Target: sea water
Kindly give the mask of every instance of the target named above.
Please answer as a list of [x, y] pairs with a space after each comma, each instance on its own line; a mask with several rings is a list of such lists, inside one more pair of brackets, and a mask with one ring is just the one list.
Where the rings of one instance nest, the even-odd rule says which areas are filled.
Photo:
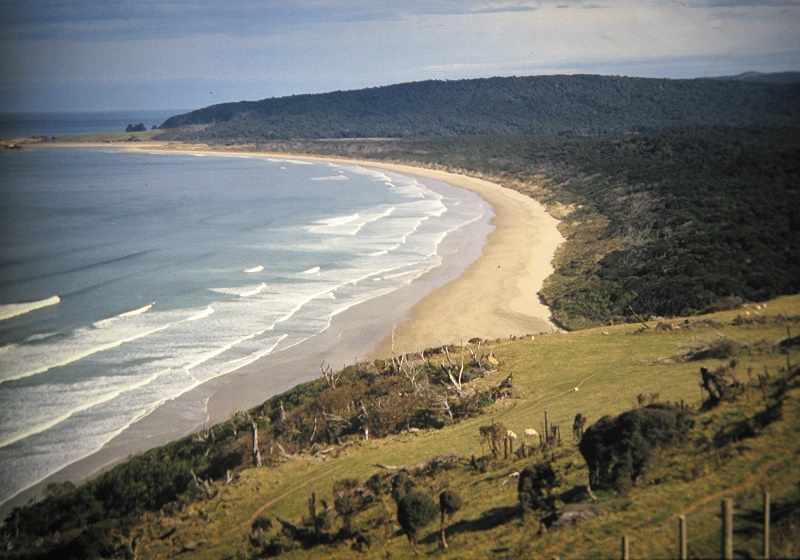
[[489, 207], [478, 196], [445, 184], [361, 166], [248, 157], [145, 153], [102, 149], [40, 148], [0, 153], [0, 503], [97, 450], [165, 402], [271, 354], [280, 353], [326, 330], [337, 313], [403, 287], [441, 263], [439, 249], [445, 237], [483, 219], [488, 224]]
[[19, 138], [35, 136], [53, 137], [102, 132], [125, 132], [128, 125], [144, 124], [148, 130], [163, 123], [168, 117], [188, 111], [177, 109], [173, 110], [143, 110], [70, 112], [39, 112], [17, 113], [0, 113], [0, 138]]

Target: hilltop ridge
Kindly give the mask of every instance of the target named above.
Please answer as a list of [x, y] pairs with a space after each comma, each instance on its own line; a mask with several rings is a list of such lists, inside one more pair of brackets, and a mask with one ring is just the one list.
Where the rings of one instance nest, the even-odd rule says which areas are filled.
[[470, 79], [449, 81], [430, 80], [357, 90], [303, 95], [219, 104], [171, 117], [160, 125], [164, 139], [212, 142], [247, 142], [294, 138], [358, 138], [522, 134], [578, 136], [645, 131], [666, 127], [710, 125], [800, 125], [800, 86], [790, 73], [772, 83], [768, 75], [744, 79], [660, 79], [591, 75], [568, 75]]

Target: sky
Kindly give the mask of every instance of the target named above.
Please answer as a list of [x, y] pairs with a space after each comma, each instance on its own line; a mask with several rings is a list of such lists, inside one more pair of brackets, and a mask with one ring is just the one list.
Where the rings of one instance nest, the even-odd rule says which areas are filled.
[[688, 78], [733, 75], [748, 71], [800, 71], [800, 0], [218, 0], [0, 0], [0, 111], [77, 111], [137, 109], [194, 109], [217, 103], [371, 87], [421, 80], [587, 73], [647, 77]]

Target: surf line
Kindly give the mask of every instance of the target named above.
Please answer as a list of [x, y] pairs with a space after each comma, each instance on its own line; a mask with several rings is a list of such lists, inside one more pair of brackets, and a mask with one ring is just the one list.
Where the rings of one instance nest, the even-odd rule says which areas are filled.
[[6, 304], [0, 305], [0, 320], [6, 320], [18, 316], [43, 308], [56, 305], [60, 303], [62, 299], [57, 295], [40, 300], [28, 302]]

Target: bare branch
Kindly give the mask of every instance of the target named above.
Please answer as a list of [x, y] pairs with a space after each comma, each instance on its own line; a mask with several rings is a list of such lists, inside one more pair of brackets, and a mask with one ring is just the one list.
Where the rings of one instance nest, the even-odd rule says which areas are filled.
[[459, 457], [455, 452], [428, 458], [409, 465], [396, 466], [392, 465], [384, 465], [377, 462], [376, 466], [383, 469], [393, 471], [403, 471], [411, 473], [422, 471], [435, 466], [439, 466], [457, 461]]

